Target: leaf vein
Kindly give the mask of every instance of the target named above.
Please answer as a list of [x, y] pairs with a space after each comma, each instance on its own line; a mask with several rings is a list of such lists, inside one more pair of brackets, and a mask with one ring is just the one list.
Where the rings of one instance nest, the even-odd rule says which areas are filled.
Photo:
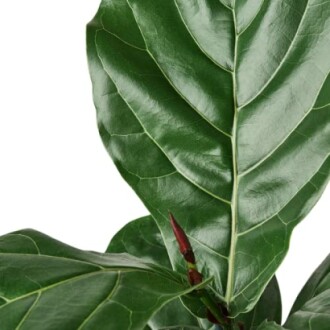
[[[133, 109], [130, 105], [125, 99], [122, 94], [115, 82], [113, 80], [113, 82], [117, 89], [118, 93], [121, 97], [122, 99], [131, 111], [144, 130], [146, 134], [150, 139], [159, 149], [169, 161], [173, 166], [179, 174], [180, 174], [188, 181], [194, 185], [202, 191], [216, 199], [221, 201], [226, 204], [231, 205], [231, 202], [219, 196], [214, 194], [194, 181], [186, 175], [180, 170], [174, 164], [170, 158], [167, 154], [158, 143], [150, 134], [141, 121]], [[103, 67], [104, 72], [108, 75], [110, 80], [112, 80], [109, 74], [106, 70], [104, 65], [102, 59], [98, 53], [99, 59]]]
[[[189, 101], [175, 85], [169, 77], [164, 71], [163, 69], [152, 53], [147, 46], [147, 45], [144, 34], [143, 34], [141, 29], [137, 22], [133, 9], [131, 8], [133, 15], [133, 16], [141, 34], [146, 46], [146, 50], [149, 55], [162, 74], [165, 79], [173, 89], [180, 98], [184, 100], [186, 104], [188, 104], [191, 109], [196, 113], [206, 122], [215, 129], [219, 132], [227, 137], [231, 137], [230, 133], [224, 131], [214, 124], [199, 110]], [[130, 7], [132, 6], [128, 3]], [[100, 57], [101, 63], [102, 61]]]
[[214, 250], [197, 239], [192, 236], [187, 234], [188, 237], [192, 240], [206, 249], [210, 251], [214, 254], [224, 259], [228, 260], [228, 256], [223, 255]]
[[293, 38], [292, 39], [291, 43], [286, 52], [284, 56], [279, 64], [276, 69], [267, 81], [260, 89], [256, 94], [243, 104], [243, 105], [239, 106], [239, 110], [245, 107], [249, 104], [253, 102], [258, 96], [260, 96], [265, 89], [271, 82], [275, 77], [285, 62], [288, 56], [289, 55], [298, 35], [299, 35], [299, 31], [301, 28], [304, 22], [306, 15], [307, 14], [309, 5], [308, 6], [309, 0], [307, 0], [305, 8], [299, 24], [295, 34]]
[[111, 299], [112, 295], [114, 294], [119, 284], [120, 280], [120, 275], [121, 275], [120, 271], [118, 271], [117, 278], [115, 284], [106, 298], [100, 302], [92, 312], [86, 317], [78, 328], [78, 330], [81, 330], [91, 319], [97, 312], [107, 301], [107, 300]]
[[15, 330], [17, 330], [21, 329], [21, 326], [25, 324], [24, 323], [30, 315], [33, 309], [34, 309], [38, 302], [41, 296], [41, 293], [39, 292], [35, 300], [31, 306], [18, 325]]
[[301, 187], [280, 210], [266, 219], [254, 226], [245, 231], [238, 233], [238, 236], [242, 236], [245, 235], [250, 232], [265, 224], [269, 221], [274, 217], [278, 215], [290, 202], [294, 199], [307, 184], [310, 184], [310, 182], [313, 178], [320, 170], [329, 157], [330, 153], [328, 153], [318, 170], [316, 171], [306, 183], [301, 186]]
[[330, 106], [330, 103], [326, 104], [322, 106], [312, 108], [314, 109], [312, 110], [320, 110], [326, 108]]
[[177, 9], [178, 13], [179, 16], [189, 35], [196, 45], [201, 52], [214, 64], [219, 68], [224, 71], [230, 73], [233, 71], [227, 68], [226, 68], [217, 61], [210, 56], [204, 49], [194, 36], [191, 31], [187, 24], [186, 20], [185, 20], [179, 7], [177, 3], [177, 0], [174, 0], [175, 5]]
[[288, 132], [288, 133], [280, 143], [267, 154], [260, 160], [256, 163], [238, 175], [241, 178], [258, 168], [260, 166], [276, 152], [281, 146], [285, 144], [285, 143], [289, 138], [289, 137], [297, 131], [297, 129], [312, 112], [312, 110], [319, 109], [321, 108], [314, 108], [315, 103], [316, 103], [322, 89], [330, 73], [328, 73], [325, 78], [319, 90], [313, 103], [313, 105], [302, 117], [293, 128], [293, 129]]
[[242, 36], [248, 29], [252, 24], [258, 15], [260, 13], [263, 6], [265, 2], [265, 0], [262, 0], [262, 1], [258, 10], [253, 18], [245, 28], [239, 32], [238, 36]]
[[15, 234], [10, 234], [7, 236], [14, 236], [14, 235], [23, 237], [29, 239], [31, 242], [32, 240], [32, 242], [35, 247], [37, 251], [37, 255], [42, 255], [38, 246], [35, 240], [33, 239], [29, 236], [24, 234], [18, 233], [13, 233]]

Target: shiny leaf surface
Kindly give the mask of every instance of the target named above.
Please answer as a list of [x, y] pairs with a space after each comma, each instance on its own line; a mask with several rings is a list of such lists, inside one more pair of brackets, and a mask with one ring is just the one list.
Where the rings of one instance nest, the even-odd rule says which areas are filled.
[[0, 263], [1, 267], [0, 286], [0, 311], [1, 329], [5, 330], [18, 329], [40, 330], [49, 329], [65, 329], [69, 330], [84, 329], [116, 329], [120, 330], [137, 329], [143, 329], [152, 315], [169, 302], [193, 290], [182, 277], [166, 268], [140, 260], [127, 254], [100, 254], [78, 250], [57, 241], [38, 232], [30, 230], [25, 230], [0, 237]]
[[298, 296], [290, 313], [289, 317], [284, 326], [289, 329], [294, 330], [328, 330], [330, 323], [330, 255], [327, 257], [310, 278]]
[[130, 222], [121, 229], [112, 239], [106, 251], [108, 253], [127, 253], [143, 260], [158, 264], [170, 269], [172, 268], [161, 234], [155, 222], [151, 216], [146, 216]]
[[[112, 239], [106, 252], [115, 253], [128, 253], [141, 259], [147, 261], [151, 261], [170, 268], [170, 261], [166, 252], [166, 248], [162, 240], [159, 229], [151, 216], [147, 216], [131, 222], [124, 226]], [[281, 296], [278, 284], [275, 276], [270, 282], [266, 288], [254, 309], [250, 313], [242, 314], [234, 321], [243, 323], [246, 330], [255, 330], [265, 319], [281, 323], [281, 315], [282, 311]], [[211, 325], [205, 320], [195, 317], [185, 309], [179, 299], [168, 304], [157, 313], [149, 322], [150, 329], [156, 330], [177, 325], [194, 326], [198, 326], [202, 329], [210, 329]]]
[[265, 321], [256, 329], [259, 330], [290, 330], [285, 328], [284, 328], [278, 324], [274, 322], [271, 322]]
[[324, 190], [329, 178], [330, 122], [329, 72], [330, 68], [330, 2], [317, 0], [242, 1], [216, 0], [103, 0], [97, 15], [88, 27], [88, 53], [100, 134], [106, 147], [123, 176], [141, 198], [158, 224], [174, 267], [183, 272], [185, 266], [178, 252], [167, 218], [168, 209], [172, 211], [190, 237], [204, 274], [215, 277], [214, 288], [219, 298], [229, 306], [232, 316], [252, 310], [286, 253], [292, 229], [309, 212]]
[[244, 324], [244, 329], [251, 330], [256, 330], [261, 323], [265, 320], [271, 321], [275, 321], [276, 323], [281, 324], [282, 316], [282, 307], [281, 296], [279, 286], [276, 277], [274, 276], [267, 286], [261, 297], [257, 303], [253, 310], [245, 314], [241, 314], [236, 318], [236, 322], [240, 322]]
[[[149, 261], [172, 269], [168, 255], [159, 230], [155, 222], [151, 216], [147, 216], [133, 221], [124, 226], [112, 239], [107, 249], [107, 253], [128, 253], [142, 260]], [[181, 301], [178, 299], [164, 306], [148, 323], [150, 329], [155, 330], [171, 327], [178, 326], [190, 327], [194, 326], [203, 329], [208, 329], [212, 327], [210, 323], [194, 316], [184, 307]], [[205, 309], [201, 302], [195, 302], [201, 309]]]

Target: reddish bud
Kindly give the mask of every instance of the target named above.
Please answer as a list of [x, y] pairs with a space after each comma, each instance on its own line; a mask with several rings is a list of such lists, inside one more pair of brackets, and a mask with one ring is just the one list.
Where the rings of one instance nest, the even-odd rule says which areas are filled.
[[195, 264], [195, 258], [191, 245], [187, 236], [182, 228], [177, 222], [172, 214], [170, 212], [170, 220], [171, 226], [177, 241], [179, 245], [179, 248], [181, 253], [184, 257], [186, 261], [190, 263]]
[[187, 250], [184, 254], [183, 252], [183, 256], [185, 260], [189, 263], [194, 264], [196, 263], [194, 254], [192, 250]]
[[188, 275], [189, 281], [191, 285], [196, 285], [200, 284], [203, 280], [203, 279], [202, 275], [195, 269], [191, 268], [188, 271]]

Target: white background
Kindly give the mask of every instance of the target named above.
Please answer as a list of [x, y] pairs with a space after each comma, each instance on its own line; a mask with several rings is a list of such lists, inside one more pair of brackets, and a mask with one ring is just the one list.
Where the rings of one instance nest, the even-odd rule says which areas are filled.
[[[33, 228], [81, 249], [104, 251], [111, 237], [128, 221], [147, 214], [146, 209], [120, 176], [106, 152], [98, 135], [85, 50], [85, 25], [97, 10], [99, 0], [59, 0], [55, 1], [37, 0], [0, 1], [0, 193], [0, 235], [23, 228]], [[284, 304], [284, 314], [287, 314], [296, 295], [312, 272], [330, 251], [329, 235], [330, 191], [329, 186], [318, 204], [304, 221], [294, 232], [289, 253], [278, 273]]]

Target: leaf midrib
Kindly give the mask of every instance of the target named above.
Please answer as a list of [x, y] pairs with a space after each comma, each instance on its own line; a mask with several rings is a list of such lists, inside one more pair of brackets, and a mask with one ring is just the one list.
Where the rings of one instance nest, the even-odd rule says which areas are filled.
[[237, 237], [237, 202], [238, 180], [239, 180], [237, 168], [237, 125], [238, 115], [237, 92], [236, 69], [237, 64], [237, 60], [238, 48], [237, 50], [239, 35], [237, 29], [236, 16], [235, 9], [236, 1], [234, 0], [233, 4], [233, 8], [231, 9], [233, 17], [234, 31], [235, 35], [233, 71], [232, 74], [233, 84], [234, 116], [233, 120], [232, 141], [233, 180], [232, 200], [231, 205], [231, 233], [230, 250], [228, 260], [227, 284], [226, 288], [225, 299], [228, 307], [232, 299], [234, 283], [235, 261]]

